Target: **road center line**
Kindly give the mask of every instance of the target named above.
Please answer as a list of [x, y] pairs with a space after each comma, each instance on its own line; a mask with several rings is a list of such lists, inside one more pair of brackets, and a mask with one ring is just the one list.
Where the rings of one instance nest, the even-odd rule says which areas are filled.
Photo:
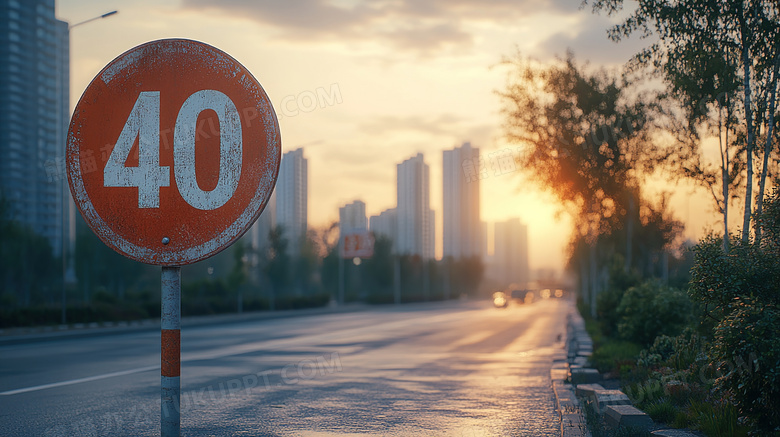
[[[181, 362], [205, 360], [234, 356], [280, 346], [290, 347], [302, 343], [309, 344], [317, 340], [321, 342], [327, 339], [340, 338], [344, 331], [352, 331], [350, 329], [320, 334], [303, 338], [268, 340], [220, 349], [214, 351], [189, 354], [183, 354]], [[88, 382], [149, 371], [160, 369], [160, 364], [87, 377], [22, 388], [0, 392], [0, 396], [7, 396]], [[374, 327], [381, 325], [386, 329], [390, 328], [407, 327], [412, 324], [426, 324], [451, 318], [453, 314], [448, 313], [429, 317], [423, 320], [412, 320], [408, 319], [397, 321], [382, 322], [374, 325]]]
[[52, 388], [71, 385], [98, 380], [120, 376], [138, 373], [155, 370], [160, 368], [160, 365], [155, 365], [132, 369], [99, 375], [76, 379], [47, 384], [0, 392], [2, 396], [12, 395]]

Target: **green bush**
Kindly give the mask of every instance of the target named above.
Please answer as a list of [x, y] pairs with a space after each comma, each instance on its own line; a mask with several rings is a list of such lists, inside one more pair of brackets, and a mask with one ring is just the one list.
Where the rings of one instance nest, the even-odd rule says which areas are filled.
[[675, 406], [669, 399], [663, 398], [649, 404], [646, 408], [646, 413], [654, 420], [652, 421], [668, 424], [673, 423], [677, 415], [678, 410]]
[[596, 299], [597, 305], [597, 318], [602, 332], [609, 337], [616, 337], [618, 333], [617, 328], [620, 318], [617, 310], [625, 293], [625, 289], [613, 287], [599, 293]]
[[660, 366], [667, 366], [675, 370], [688, 370], [696, 363], [703, 359], [702, 354], [704, 348], [703, 343], [703, 339], [691, 328], [687, 326], [681, 334], [675, 337], [664, 335], [658, 336], [654, 341], [652, 346], [640, 352], [637, 364], [648, 368], [652, 368]]
[[625, 261], [622, 255], [618, 254], [613, 254], [608, 266], [609, 272], [609, 285], [606, 290], [599, 293], [596, 299], [597, 307], [597, 319], [604, 334], [608, 337], [617, 337], [618, 331], [619, 315], [617, 311], [626, 290], [634, 286], [641, 284], [641, 277], [636, 271], [625, 271]]
[[657, 336], [662, 335], [674, 336], [679, 334], [688, 323], [690, 319], [692, 305], [686, 294], [682, 291], [661, 285], [655, 281], [649, 281], [626, 290], [617, 309], [618, 319], [618, 332], [621, 338], [645, 345], [651, 345]]
[[735, 302], [731, 313], [721, 321], [716, 328], [716, 339], [712, 348], [713, 357], [718, 366], [718, 370], [721, 375], [715, 382], [715, 387], [721, 391], [733, 394], [735, 404], [741, 413], [749, 417], [759, 429], [766, 431], [777, 431], [780, 426], [780, 341], [780, 311], [776, 308], [758, 304], [752, 305], [742, 302]]
[[723, 240], [715, 236], [706, 237], [694, 248], [695, 262], [691, 274], [690, 293], [707, 311], [710, 318], [719, 319], [713, 331], [714, 337], [708, 348], [710, 363], [716, 370], [714, 385], [721, 398], [730, 400], [740, 416], [746, 418], [753, 430], [765, 435], [780, 432], [780, 308], [780, 225], [780, 190], [776, 188], [766, 200], [764, 213], [756, 220], [755, 236], [763, 231], [763, 240], [746, 242], [731, 236], [728, 248], [724, 248]]
[[652, 345], [648, 348], [641, 351], [637, 363], [638, 365], [650, 368], [655, 367], [663, 363], [671, 357], [674, 352], [674, 338], [665, 335], [661, 335], [656, 337]]

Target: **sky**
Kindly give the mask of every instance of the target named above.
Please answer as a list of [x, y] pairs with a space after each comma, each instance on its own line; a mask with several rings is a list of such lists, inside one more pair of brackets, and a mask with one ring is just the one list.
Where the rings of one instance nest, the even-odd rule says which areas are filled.
[[[322, 227], [338, 220], [338, 207], [357, 199], [365, 201], [369, 216], [395, 206], [395, 164], [421, 151], [430, 167], [431, 205], [437, 212], [437, 254], [441, 254], [442, 152], [470, 140], [487, 160], [490, 175], [481, 182], [481, 220], [492, 222], [518, 217], [529, 226], [530, 269], [562, 269], [572, 224], [553, 198], [540, 190], [526, 174], [497, 166], [498, 155], [515, 152], [518, 146], [504, 141], [498, 92], [505, 86], [507, 69], [499, 64], [504, 57], [519, 53], [545, 62], [572, 50], [577, 59], [608, 68], [619, 67], [648, 42], [634, 38], [617, 44], [607, 39], [605, 30], [615, 20], [592, 14], [589, 8], [581, 9], [578, 0], [228, 0], [219, 2], [202, 0], [76, 1], [57, 1], [57, 18], [74, 24], [116, 9], [118, 14], [71, 29], [71, 107], [75, 106], [88, 83], [111, 60], [137, 45], [162, 38], [185, 38], [203, 41], [228, 53], [250, 70], [268, 94], [279, 117], [283, 152], [303, 146], [309, 163], [309, 226]], [[711, 201], [704, 192], [685, 185], [673, 187], [672, 203], [680, 220], [686, 221], [688, 237], [696, 238], [719, 225]]]

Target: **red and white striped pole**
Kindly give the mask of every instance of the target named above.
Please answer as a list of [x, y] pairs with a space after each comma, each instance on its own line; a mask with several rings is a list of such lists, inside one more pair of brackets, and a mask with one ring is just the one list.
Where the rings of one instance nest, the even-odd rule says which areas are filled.
[[181, 280], [180, 267], [164, 267], [162, 268], [161, 293], [162, 300], [161, 317], [161, 436], [166, 437], [180, 436], [180, 339], [181, 317]]

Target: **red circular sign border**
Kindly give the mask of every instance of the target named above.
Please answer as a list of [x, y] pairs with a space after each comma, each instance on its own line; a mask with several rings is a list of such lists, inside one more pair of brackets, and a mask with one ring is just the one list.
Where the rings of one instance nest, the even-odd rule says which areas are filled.
[[[100, 71], [90, 83], [76, 107], [68, 132], [67, 147], [67, 171], [70, 188], [74, 201], [85, 220], [94, 233], [107, 245], [124, 256], [143, 263], [166, 266], [177, 266], [189, 264], [205, 259], [223, 250], [241, 237], [259, 217], [269, 200], [278, 176], [281, 157], [281, 135], [277, 117], [269, 98], [260, 84], [246, 68], [228, 54], [210, 45], [197, 41], [186, 39], [163, 39], [145, 43], [130, 49], [113, 60]], [[244, 74], [236, 80], [253, 82], [259, 95], [257, 108], [267, 141], [266, 158], [271, 168], [260, 176], [260, 181], [250, 201], [236, 220], [205, 243], [172, 251], [161, 242], [157, 249], [137, 245], [120, 236], [97, 212], [85, 189], [79, 152], [82, 139], [73, 131], [82, 124], [78, 122], [79, 106], [90, 88], [95, 81], [103, 81], [106, 74], [114, 75], [131, 66], [148, 51], [156, 52], [159, 45], [197, 46], [199, 50], [204, 50], [233, 64]], [[171, 174], [171, 185], [176, 184]], [[267, 108], [260, 107], [263, 102], [267, 104]]]

